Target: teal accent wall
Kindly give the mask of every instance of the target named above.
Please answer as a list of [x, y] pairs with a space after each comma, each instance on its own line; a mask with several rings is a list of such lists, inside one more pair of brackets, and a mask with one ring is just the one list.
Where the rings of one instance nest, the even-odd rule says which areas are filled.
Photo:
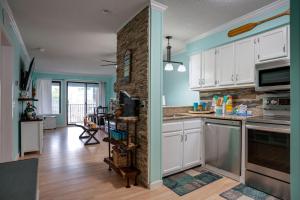
[[151, 121], [149, 122], [150, 144], [150, 160], [149, 177], [150, 184], [162, 180], [162, 149], [161, 151], [162, 143], [162, 137], [161, 133], [162, 121], [162, 104], [163, 76], [163, 72], [162, 63], [163, 59], [162, 57], [163, 53], [162, 48], [163, 28], [162, 30], [163, 22], [163, 15], [162, 11], [151, 8], [150, 12], [150, 66], [149, 90], [150, 92], [149, 97], [150, 115], [151, 116], [147, 118]]
[[[258, 26], [253, 30], [235, 37], [230, 38], [226, 35], [230, 29], [227, 29], [220, 32], [215, 33], [204, 38], [191, 42], [187, 44], [184, 51], [173, 56], [172, 60], [181, 61], [188, 67], [189, 60], [189, 56], [199, 53], [205, 50], [229, 43], [248, 37], [270, 30], [281, 26], [289, 24], [289, 16], [285, 16]], [[166, 97], [167, 106], [181, 106], [192, 105], [192, 103], [197, 100], [197, 96], [194, 92], [189, 90], [189, 81], [189, 76], [188, 71], [184, 73], [180, 73], [176, 71], [170, 72], [164, 71], [164, 90], [163, 92]], [[266, 13], [261, 15], [262, 16], [252, 18], [244, 21], [234, 26], [233, 28], [246, 24], [246, 23], [261, 20], [279, 13], [289, 8], [289, 5], [283, 5], [283, 6], [271, 12]], [[177, 66], [174, 65], [176, 70]]]
[[98, 83], [101, 81], [106, 83], [106, 104], [107, 106], [110, 99], [110, 98], [114, 97], [113, 86], [113, 80], [114, 80], [113, 76], [93, 76], [83, 75], [71, 74], [55, 73], [51, 73], [35, 72], [33, 76], [33, 82], [34, 82], [38, 79], [50, 79], [54, 80], [61, 81], [61, 114], [57, 115], [57, 126], [60, 127], [66, 126], [67, 102], [67, 81], [89, 82], [93, 82]]
[[181, 61], [186, 66], [187, 70], [186, 72], [178, 72], [177, 70], [178, 66], [177, 64], [173, 64], [174, 68], [174, 71], [163, 71], [164, 84], [163, 85], [163, 95], [165, 95], [166, 101], [166, 105], [169, 106], [192, 106], [194, 102], [199, 100], [198, 96], [199, 96], [198, 92], [193, 91], [189, 89], [189, 57], [186, 53], [182, 53], [180, 54], [176, 54], [178, 55], [172, 57], [172, 60], [177, 61]]
[[291, 172], [291, 194], [292, 200], [299, 200], [300, 198], [300, 137], [300, 78], [300, 38], [299, 40], [300, 34], [300, 0], [291, 0], [291, 44], [291, 107], [292, 105], [291, 112]]
[[13, 92], [13, 116], [13, 149], [13, 161], [17, 158], [19, 150], [19, 128], [20, 106], [21, 108], [19, 101], [18, 103], [19, 91], [19, 86], [14, 83], [19, 83], [20, 71], [20, 60], [22, 59], [26, 65], [27, 67], [29, 60], [27, 56], [26, 58], [26, 54], [19, 41], [13, 29], [10, 24], [6, 22], [7, 23], [3, 24], [3, 17], [4, 7], [2, 3], [2, 1], [0, 1], [0, 15], [1, 13], [0, 27], [3, 32], [8, 39], [13, 48], [13, 75], [12, 80], [13, 84], [12, 88]]

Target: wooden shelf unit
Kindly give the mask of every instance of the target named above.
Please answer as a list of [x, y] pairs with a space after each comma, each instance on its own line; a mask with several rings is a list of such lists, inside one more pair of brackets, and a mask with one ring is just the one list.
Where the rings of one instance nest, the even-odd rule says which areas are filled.
[[[137, 177], [140, 173], [140, 170], [136, 168], [136, 151], [139, 146], [137, 143], [137, 138], [136, 123], [139, 119], [136, 117], [121, 117], [117, 118], [111, 114], [106, 116], [106, 118], [108, 121], [108, 137], [104, 138], [103, 140], [104, 142], [108, 142], [108, 146], [109, 156], [103, 160], [103, 161], [109, 165], [109, 170], [113, 169], [113, 170], [124, 178], [127, 180], [126, 188], [130, 188], [130, 179], [134, 178], [134, 185], [137, 185]], [[112, 138], [110, 132], [111, 131], [110, 126], [110, 122], [113, 118], [114, 119], [116, 123], [116, 130], [118, 127], [118, 122], [126, 123], [126, 130], [128, 134], [127, 139], [126, 141], [119, 141]], [[125, 167], [120, 167], [115, 165], [113, 161], [113, 157], [111, 155], [111, 145], [117, 146], [119, 148], [126, 151], [127, 153], [127, 166]], [[130, 141], [129, 127], [130, 125], [134, 125], [134, 141]], [[131, 157], [131, 161], [129, 164], [129, 155]]]

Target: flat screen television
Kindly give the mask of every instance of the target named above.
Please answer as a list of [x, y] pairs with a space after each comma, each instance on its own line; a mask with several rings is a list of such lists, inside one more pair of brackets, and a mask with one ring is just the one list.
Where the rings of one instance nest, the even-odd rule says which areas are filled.
[[32, 74], [34, 70], [35, 58], [33, 57], [31, 61], [27, 72], [24, 68], [21, 68], [21, 72], [20, 85], [20, 90], [23, 91], [28, 91], [30, 84], [32, 76]]

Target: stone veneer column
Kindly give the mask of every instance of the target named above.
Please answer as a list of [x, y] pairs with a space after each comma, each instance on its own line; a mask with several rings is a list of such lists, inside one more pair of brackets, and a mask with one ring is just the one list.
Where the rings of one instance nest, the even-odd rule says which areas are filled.
[[[139, 182], [145, 186], [148, 186], [148, 142], [149, 138], [148, 133], [148, 103], [149, 93], [148, 89], [149, 87], [148, 83], [149, 73], [149, 7], [147, 7], [139, 13], [129, 22], [117, 33], [117, 77], [115, 85], [115, 91], [117, 95], [120, 90], [126, 90], [130, 95], [139, 97], [142, 101], [146, 102], [144, 108], [140, 108], [139, 119], [137, 126], [138, 144], [139, 142], [140, 147], [137, 152], [137, 168], [141, 170], [141, 173], [139, 177]], [[122, 83], [123, 71], [123, 59], [125, 52], [128, 48], [132, 50], [132, 58], [131, 79], [130, 83], [126, 84]]]

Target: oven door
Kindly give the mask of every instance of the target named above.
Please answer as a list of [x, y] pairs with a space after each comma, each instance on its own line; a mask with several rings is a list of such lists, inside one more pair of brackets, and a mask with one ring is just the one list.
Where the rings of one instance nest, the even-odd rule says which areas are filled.
[[290, 64], [289, 60], [282, 60], [278, 61], [269, 63], [265, 63], [256, 65], [256, 72], [255, 77], [256, 91], [265, 91], [282, 90], [286, 90], [290, 89]]
[[257, 123], [246, 123], [246, 169], [250, 171], [254, 172], [274, 178], [289, 183], [290, 181], [290, 128], [289, 126], [269, 124]]

